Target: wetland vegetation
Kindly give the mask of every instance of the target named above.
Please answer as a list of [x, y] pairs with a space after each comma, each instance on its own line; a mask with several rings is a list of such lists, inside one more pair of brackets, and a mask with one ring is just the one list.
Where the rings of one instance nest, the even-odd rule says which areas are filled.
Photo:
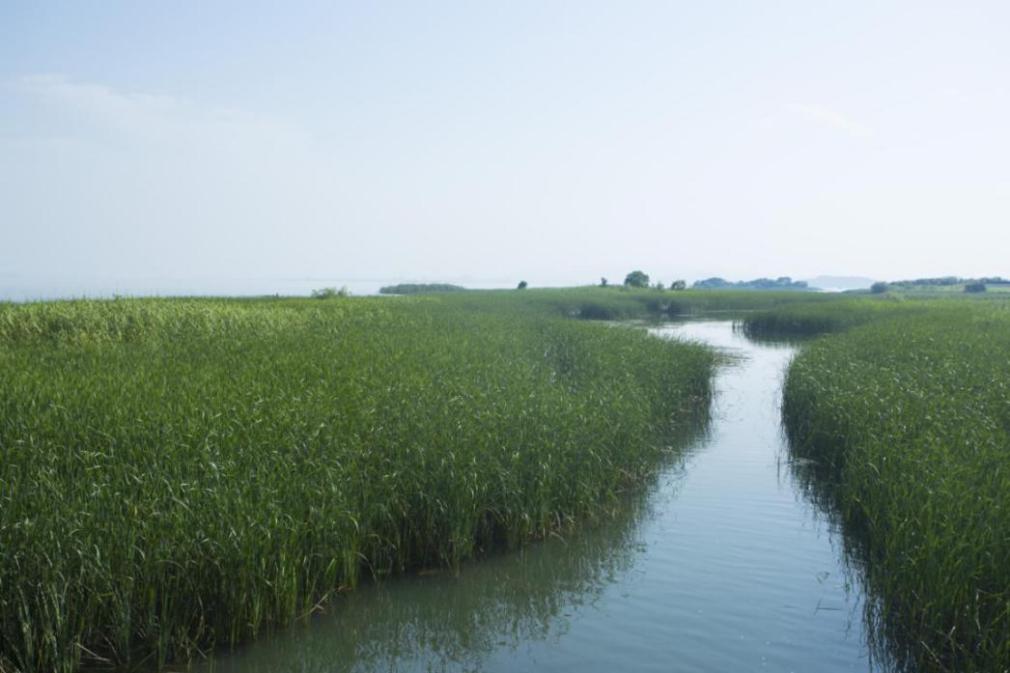
[[[666, 456], [669, 434], [707, 408], [714, 354], [703, 346], [654, 338], [642, 331], [562, 318], [585, 309], [590, 295], [528, 292], [520, 303], [503, 293], [459, 293], [459, 303], [438, 298], [218, 299], [128, 299], [3, 305], [0, 317], [0, 670], [17, 672], [72, 671], [83, 665], [156, 668], [310, 613], [324, 600], [366, 578], [455, 563], [494, 548], [515, 546], [585, 520], [607, 516], [623, 491], [641, 482]], [[634, 294], [601, 297], [599, 313], [645, 314], [650, 305]]]
[[955, 299], [922, 301], [866, 298], [814, 305], [795, 305], [753, 315], [745, 323], [749, 334], [830, 334], [806, 346], [790, 367], [784, 389], [783, 419], [796, 457], [804, 459], [806, 481], [814, 498], [844, 525], [849, 558], [865, 577], [872, 599], [867, 601], [868, 621], [899, 669], [925, 671], [1006, 671], [1010, 665], [1010, 363], [1010, 305], [997, 301]]
[[419, 297], [355, 298], [335, 292], [313, 299], [125, 299], [0, 305], [0, 666], [4, 673], [68, 672], [84, 667], [151, 669], [201, 656], [310, 614], [362, 580], [443, 567], [616, 515], [626, 492], [641, 488], [671, 454], [672, 438], [707, 412], [717, 355], [703, 345], [658, 339], [637, 328], [598, 321], [660, 321], [703, 314], [738, 320], [750, 337], [810, 336], [787, 372], [782, 417], [805, 489], [844, 529], [846, 555], [868, 586], [867, 615], [883, 651], [902, 669], [924, 671], [1002, 671], [1010, 660], [1010, 478], [1010, 307], [993, 294], [920, 300], [887, 293], [853, 296], [787, 292], [660, 290], [612, 287], [453, 292]]

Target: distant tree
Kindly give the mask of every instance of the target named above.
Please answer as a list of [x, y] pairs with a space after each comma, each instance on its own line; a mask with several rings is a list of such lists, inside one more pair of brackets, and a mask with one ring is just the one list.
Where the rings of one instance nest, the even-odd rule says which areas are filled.
[[522, 290], [526, 289], [528, 285], [526, 281], [524, 280], [523, 280], [518, 283], [517, 288], [517, 289]]
[[649, 287], [649, 276], [639, 269], [628, 273], [624, 281], [624, 285], [629, 287], [644, 288]]
[[653, 289], [659, 290], [661, 291], [665, 289], [665, 287], [663, 283], [659, 281], [657, 281], [653, 287], [655, 288]]
[[885, 282], [879, 281], [872, 284], [870, 288], [872, 294], [881, 294], [887, 292], [889, 285]]
[[687, 286], [685, 280], [676, 280], [670, 284], [670, 290], [676, 291], [680, 291], [685, 290]]
[[981, 293], [986, 291], [986, 284], [982, 282], [971, 282], [966, 284], [964, 288], [964, 292], [969, 293]]
[[608, 279], [605, 277], [601, 277], [600, 282], [600, 287], [607, 287], [608, 285]]

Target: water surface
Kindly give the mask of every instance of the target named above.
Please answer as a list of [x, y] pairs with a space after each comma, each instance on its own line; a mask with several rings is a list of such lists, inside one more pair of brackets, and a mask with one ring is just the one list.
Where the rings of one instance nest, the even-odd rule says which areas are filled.
[[696, 339], [727, 350], [735, 358], [717, 374], [713, 416], [707, 430], [611, 523], [463, 566], [460, 573], [405, 577], [361, 588], [342, 597], [323, 615], [210, 662], [214, 670], [228, 673], [382, 671], [818, 671], [872, 671], [863, 628], [860, 586], [851, 586], [838, 549], [840, 538], [821, 520], [791, 478], [779, 413], [780, 384], [795, 347], [752, 343], [723, 321], [683, 323], [654, 329], [658, 335]]

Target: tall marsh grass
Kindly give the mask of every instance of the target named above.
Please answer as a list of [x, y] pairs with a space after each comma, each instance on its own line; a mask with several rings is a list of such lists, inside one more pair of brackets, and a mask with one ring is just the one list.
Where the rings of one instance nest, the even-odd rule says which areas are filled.
[[[816, 499], [833, 511], [844, 525], [849, 553], [866, 578], [870, 593], [868, 617], [886, 638], [889, 653], [902, 671], [1010, 671], [1010, 312], [1005, 304], [967, 301], [905, 303], [892, 312], [862, 302], [854, 305], [837, 320], [862, 325], [807, 345], [789, 369], [784, 391], [784, 420], [794, 453], [815, 461], [810, 484]], [[805, 315], [822, 315], [820, 308]]]
[[427, 566], [449, 566], [497, 547], [510, 547], [616, 509], [623, 491], [638, 484], [662, 461], [670, 433], [707, 406], [714, 355], [703, 347], [653, 338], [642, 331], [560, 319], [556, 311], [489, 296], [481, 298], [297, 300], [129, 300], [44, 303], [0, 306], [0, 669], [6, 673], [70, 672], [85, 666], [155, 669], [289, 622], [360, 580]]

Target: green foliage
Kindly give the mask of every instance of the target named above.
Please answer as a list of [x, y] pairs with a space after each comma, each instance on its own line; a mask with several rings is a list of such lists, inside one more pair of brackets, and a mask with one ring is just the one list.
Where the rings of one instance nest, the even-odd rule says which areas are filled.
[[964, 288], [964, 292], [969, 293], [980, 293], [985, 292], [987, 288], [985, 283], [981, 282], [972, 282], [966, 284]]
[[334, 287], [328, 287], [320, 289], [313, 290], [311, 294], [312, 298], [319, 299], [326, 299], [338, 297], [347, 297], [351, 295], [345, 286], [338, 289]]
[[867, 604], [870, 621], [887, 636], [894, 657], [916, 671], [1002, 671], [1010, 659], [1010, 444], [1010, 312], [1005, 302], [956, 300], [900, 302], [863, 299], [816, 307], [795, 305], [781, 310], [779, 326], [792, 324], [804, 331], [816, 325], [817, 331], [847, 329], [844, 333], [828, 336], [806, 347], [790, 366], [784, 392], [784, 419], [795, 455], [813, 461], [808, 485], [817, 500], [834, 512], [844, 527], [848, 552], [856, 567], [863, 569], [872, 598]]
[[526, 289], [528, 286], [527, 281], [523, 280], [518, 283], [517, 288], [517, 289], [522, 290]]
[[[417, 567], [451, 565], [495, 547], [511, 546], [614, 510], [621, 491], [641, 482], [662, 461], [667, 434], [706, 406], [714, 355], [700, 346], [657, 339], [640, 330], [564, 320], [556, 302], [579, 307], [590, 295], [525, 291], [395, 299], [301, 300], [116, 300], [0, 306], [0, 670], [15, 672], [70, 672], [82, 665], [158, 668], [216, 645], [234, 644], [273, 624], [285, 624], [367, 575], [379, 577]], [[626, 306], [645, 310], [631, 291]]]
[[640, 270], [636, 270], [627, 274], [623, 284], [628, 287], [639, 288], [647, 288], [649, 285], [649, 276]]
[[876, 294], [881, 294], [886, 293], [889, 288], [888, 283], [880, 281], [873, 283], [870, 288], [871, 293]]
[[677, 291], [681, 291], [685, 290], [687, 286], [686, 281], [682, 280], [677, 280], [672, 282], [670, 286], [670, 290]]

